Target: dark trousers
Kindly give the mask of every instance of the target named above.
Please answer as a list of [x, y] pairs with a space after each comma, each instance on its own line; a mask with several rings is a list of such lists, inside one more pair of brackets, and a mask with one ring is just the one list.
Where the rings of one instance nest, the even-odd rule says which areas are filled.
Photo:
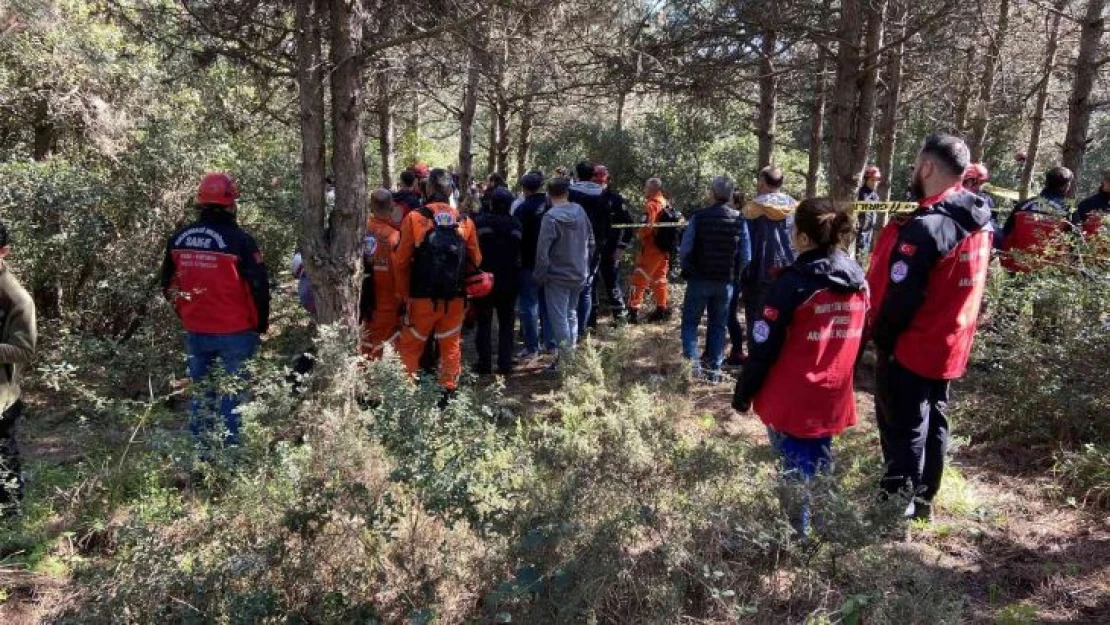
[[0, 415], [0, 516], [8, 511], [8, 507], [13, 504], [17, 504], [22, 498], [23, 492], [23, 482], [19, 452], [15, 435], [16, 425], [23, 412], [24, 406], [22, 399], [18, 401]]
[[738, 355], [744, 351], [744, 340], [745, 334], [744, 327], [739, 320], [739, 312], [741, 300], [741, 289], [739, 285], [734, 285], [732, 295], [729, 302], [728, 315], [728, 332], [731, 345], [731, 352]]
[[599, 269], [600, 280], [595, 279], [594, 284], [595, 291], [593, 297], [594, 306], [591, 312], [591, 326], [596, 326], [597, 304], [600, 300], [601, 282], [604, 281], [605, 297], [611, 316], [620, 318], [624, 315], [626, 306], [620, 283], [620, 261], [615, 250], [609, 250], [603, 253]]
[[742, 297], [745, 314], [745, 326], [750, 335], [753, 323], [761, 317], [765, 297], [770, 285], [770, 282], [744, 283]]
[[944, 469], [949, 434], [946, 413], [950, 388], [950, 381], [926, 379], [908, 370], [887, 354], [878, 352], [875, 373], [876, 381], [875, 404], [881, 444], [886, 469], [882, 482], [883, 490], [893, 495], [907, 490], [916, 497], [930, 502], [939, 490]]
[[514, 329], [516, 314], [517, 291], [501, 291], [473, 301], [477, 317], [477, 329], [475, 337], [478, 360], [476, 367], [481, 374], [492, 371], [492, 325], [494, 314], [498, 316], [498, 355], [497, 359], [498, 369], [502, 372], [512, 371], [513, 351], [515, 340]]

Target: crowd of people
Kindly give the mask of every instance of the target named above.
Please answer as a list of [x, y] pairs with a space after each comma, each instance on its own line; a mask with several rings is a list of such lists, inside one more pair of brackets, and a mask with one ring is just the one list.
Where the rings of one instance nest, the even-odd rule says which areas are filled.
[[[1074, 177], [1064, 167], [1050, 169], [1041, 194], [1018, 205], [1000, 228], [992, 200], [981, 189], [990, 176], [983, 165], [970, 162], [968, 147], [956, 136], [927, 136], [914, 163], [911, 186], [917, 210], [892, 216], [872, 238], [876, 215], [820, 197], [799, 202], [782, 191], [785, 174], [773, 165], [759, 171], [755, 195], [747, 201], [728, 177], [715, 177], [707, 187], [706, 206], [683, 217], [672, 205], [659, 177], [644, 181], [641, 219], [636, 224], [628, 201], [610, 187], [607, 167], [584, 161], [574, 167], [574, 178], [531, 171], [520, 178], [518, 196], [496, 174], [489, 177], [470, 208], [460, 208], [457, 180], [448, 171], [419, 164], [401, 173], [398, 188], [370, 192], [359, 309], [364, 357], [378, 360], [391, 345], [412, 377], [433, 374], [449, 402], [463, 373], [463, 325], [473, 312], [477, 375], [510, 374], [518, 364], [550, 354], [547, 370], [558, 370], [597, 321], [601, 300], [617, 324], [662, 323], [672, 318], [670, 283], [673, 262], [685, 283], [680, 314], [681, 350], [696, 378], [712, 385], [725, 380], [724, 365], [739, 366], [731, 405], [738, 411], [758, 413], [789, 477], [804, 481], [831, 469], [832, 439], [856, 422], [854, 372], [866, 343], [875, 344], [875, 405], [885, 470], [880, 489], [887, 497], [906, 496], [909, 516], [929, 520], [943, 473], [948, 437], [947, 409], [951, 381], [964, 375], [994, 248], [1002, 250], [1002, 265], [1012, 271], [1032, 271], [1051, 234], [1070, 229], [1094, 236], [1110, 208], [1110, 170], [1104, 174], [1100, 191], [1069, 213], [1065, 200]], [[269, 325], [270, 279], [259, 245], [236, 223], [238, 188], [230, 174], [205, 174], [197, 191], [198, 219], [170, 236], [161, 273], [162, 288], [185, 328], [189, 376], [198, 383], [216, 369], [241, 378]], [[19, 476], [13, 429], [21, 408], [17, 374], [35, 352], [34, 305], [2, 262], [10, 250], [7, 231], [0, 225], [0, 461], [0, 506], [18, 496]], [[197, 436], [235, 445], [241, 432], [237, 408], [244, 396], [201, 386], [192, 394], [190, 430]], [[861, 172], [860, 202], [876, 201], [881, 172], [872, 166]], [[315, 313], [310, 283], [299, 255], [292, 265], [302, 303]], [[807, 533], [813, 520], [804, 501], [789, 511], [797, 531]], [[631, 246], [637, 246], [625, 300], [621, 263]], [[854, 239], [857, 253], [870, 258], [867, 273], [850, 253]], [[642, 310], [649, 293], [655, 308]]]

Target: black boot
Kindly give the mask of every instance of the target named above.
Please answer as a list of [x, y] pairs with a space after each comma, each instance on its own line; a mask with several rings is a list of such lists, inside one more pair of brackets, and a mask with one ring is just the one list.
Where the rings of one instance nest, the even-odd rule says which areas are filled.
[[646, 320], [650, 323], [661, 323], [670, 320], [673, 312], [668, 308], [657, 307], [654, 311], [647, 316]]
[[628, 324], [636, 325], [640, 323], [638, 315], [638, 309], [629, 309], [627, 313], [626, 319]]

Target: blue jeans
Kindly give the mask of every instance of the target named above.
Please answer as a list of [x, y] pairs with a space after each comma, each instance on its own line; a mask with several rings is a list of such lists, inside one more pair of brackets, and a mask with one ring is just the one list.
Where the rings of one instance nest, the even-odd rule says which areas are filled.
[[582, 288], [577, 301], [577, 315], [578, 325], [577, 332], [578, 336], [585, 336], [589, 320], [595, 306], [594, 297], [595, 284], [598, 278], [598, 267], [592, 267], [591, 272]]
[[571, 349], [577, 344], [580, 324], [576, 305], [579, 301], [582, 287], [572, 287], [552, 283], [544, 286], [545, 302], [552, 331], [553, 341], [561, 350], [566, 351]]
[[716, 281], [693, 278], [688, 281], [682, 310], [681, 335], [684, 358], [693, 361], [695, 369], [700, 368], [700, 356], [698, 348], [698, 330], [702, 317], [707, 314], [706, 360], [710, 371], [716, 372], [720, 370], [723, 360], [729, 305], [733, 288], [729, 281]]
[[[259, 334], [249, 331], [230, 335], [212, 335], [188, 333], [186, 339], [186, 348], [188, 356], [188, 373], [194, 384], [203, 384], [205, 378], [218, 363], [224, 372], [245, 381], [247, 377], [243, 367], [256, 353], [259, 343]], [[245, 392], [221, 395], [215, 389], [205, 390], [203, 397], [194, 391], [190, 404], [190, 433], [199, 438], [216, 429], [216, 414], [221, 415], [227, 432], [224, 439], [225, 446], [238, 444], [240, 428], [240, 418], [236, 411], [240, 403], [245, 400]]]
[[831, 445], [832, 437], [812, 438], [800, 438], [768, 428], [768, 435], [772, 446], [779, 455], [783, 479], [791, 488], [784, 493], [783, 504], [793, 527], [801, 535], [807, 535], [812, 521], [812, 500], [809, 490], [809, 483], [820, 474], [826, 474], [831, 471], [833, 460]]
[[519, 321], [522, 330], [525, 349], [530, 352], [538, 352], [540, 348], [540, 330], [542, 325], [544, 332], [545, 345], [549, 344], [549, 325], [546, 321], [547, 316], [545, 307], [542, 302], [542, 293], [535, 281], [532, 270], [527, 268], [520, 268], [519, 290], [517, 300], [517, 306]]

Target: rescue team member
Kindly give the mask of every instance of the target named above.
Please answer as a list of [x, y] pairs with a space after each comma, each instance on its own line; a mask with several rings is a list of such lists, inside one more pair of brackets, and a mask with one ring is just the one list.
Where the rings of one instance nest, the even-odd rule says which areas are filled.
[[493, 275], [493, 286], [490, 295], [473, 301], [477, 314], [477, 331], [475, 337], [478, 359], [473, 371], [483, 375], [492, 373], [492, 325], [495, 312], [498, 320], [498, 348], [497, 365], [498, 373], [507, 374], [512, 373], [515, 321], [521, 266], [522, 225], [509, 213], [515, 196], [506, 187], [495, 189], [489, 196], [490, 210], [474, 216], [474, 225], [477, 230], [482, 259], [481, 269]]
[[[832, 438], [856, 423], [856, 408], [853, 390], [854, 362], [861, 345], [868, 300], [866, 280], [862, 268], [845, 252], [852, 230], [852, 215], [826, 198], [804, 200], [797, 209], [792, 240], [799, 254], [794, 264], [786, 268], [769, 288], [761, 314], [753, 324], [749, 357], [735, 388], [732, 406], [744, 414], [754, 405], [780, 458], [785, 479], [805, 482], [832, 468]], [[792, 524], [801, 535], [807, 534], [811, 514], [805, 497], [799, 506], [787, 505]]]
[[1110, 169], [1106, 169], [1101, 172], [1101, 181], [1099, 189], [1095, 194], [1079, 202], [1075, 211], [1071, 217], [1071, 223], [1076, 226], [1082, 228], [1083, 233], [1088, 236], [1096, 235], [1106, 229], [1105, 219], [1110, 216]]
[[873, 307], [873, 336], [876, 347], [876, 412], [886, 470], [881, 486], [887, 495], [904, 494], [914, 497], [910, 513], [917, 519], [931, 519], [932, 502], [940, 487], [949, 435], [946, 413], [951, 380], [960, 378], [966, 369], [985, 286], [991, 251], [990, 211], [981, 199], [959, 186], [970, 159], [966, 144], [956, 137], [939, 134], [927, 137], [916, 160], [912, 187], [920, 207], [914, 212], [891, 221], [881, 233], [872, 256], [868, 277]]
[[1036, 261], [1021, 256], [1047, 256], [1051, 254], [1052, 240], [1069, 231], [1072, 227], [1068, 219], [1069, 214], [1066, 204], [1066, 197], [1073, 179], [1072, 171], [1064, 167], [1054, 167], [1046, 172], [1044, 187], [1039, 196], [1026, 200], [1014, 208], [1003, 229], [1004, 242], [1002, 247], [1003, 253], [1001, 265], [1011, 272], [1026, 273], [1037, 267]]
[[[857, 244], [857, 256], [861, 258], [870, 251], [873, 234], [877, 221], [875, 212], [861, 212], [858, 217], [857, 222], [858, 231], [856, 240]], [[862, 177], [863, 181], [857, 192], [857, 202], [879, 202], [880, 198], [877, 192], [878, 185], [882, 178], [881, 170], [872, 164], [864, 168]]]
[[990, 180], [989, 169], [981, 163], [972, 163], [965, 171], [963, 177], [963, 188], [979, 197], [991, 212], [991, 225], [994, 236], [993, 247], [998, 250], [1002, 249], [1004, 238], [1001, 226], [998, 221], [999, 214], [992, 196], [982, 190], [982, 186]]
[[576, 166], [577, 181], [570, 185], [569, 201], [582, 207], [590, 221], [596, 247], [592, 250], [587, 281], [580, 294], [577, 308], [578, 336], [585, 336], [588, 321], [596, 304], [593, 295], [594, 283], [598, 276], [601, 263], [601, 249], [609, 240], [612, 235], [612, 217], [608, 200], [603, 194], [604, 188], [593, 180], [595, 167], [591, 162], [581, 161]]
[[[662, 228], [645, 227], [638, 230], [637, 234], [640, 246], [631, 280], [628, 321], [635, 324], [639, 322], [639, 310], [647, 291], [651, 291], [656, 304], [656, 309], [645, 318], [649, 322], [659, 322], [669, 319], [672, 313], [669, 307], [668, 280], [669, 263], [674, 239], [677, 234], [676, 228], [669, 228], [672, 232], [660, 235]], [[657, 178], [650, 178], [645, 183], [644, 225], [651, 226], [658, 223], [668, 205], [663, 193], [662, 182]], [[665, 244], [662, 248], [656, 244], [657, 238]]]
[[[688, 221], [680, 247], [681, 274], [688, 280], [682, 311], [681, 336], [684, 358], [691, 361], [695, 376], [712, 383], [719, 382], [726, 336], [728, 307], [732, 288], [740, 267], [742, 233], [744, 222], [739, 212], [728, 205], [734, 190], [732, 181], [726, 177], [718, 177], [711, 182], [708, 199], [713, 202], [711, 206], [694, 212]], [[704, 360], [698, 353], [698, 329], [703, 315], [707, 315], [706, 352]], [[707, 370], [703, 371], [703, 359]]]
[[580, 326], [577, 307], [582, 289], [587, 288], [591, 269], [590, 262], [595, 256], [595, 240], [588, 216], [581, 206], [568, 200], [571, 183], [565, 178], [553, 178], [548, 185], [548, 198], [551, 206], [543, 216], [537, 246], [534, 278], [543, 291], [554, 342], [560, 348], [560, 355], [551, 366], [550, 370], [557, 370], [562, 356], [574, 349], [578, 340]]
[[397, 250], [394, 256], [395, 283], [402, 300], [407, 302], [407, 314], [397, 348], [409, 374], [415, 376], [420, 367], [421, 356], [430, 338], [437, 338], [439, 347], [439, 384], [448, 392], [455, 391], [461, 370], [461, 333], [466, 307], [463, 291], [465, 275], [482, 263], [474, 222], [460, 215], [449, 203], [452, 188], [451, 180], [444, 169], [430, 171], [427, 188], [427, 203], [421, 208], [410, 213], [403, 221]]
[[360, 316], [363, 326], [362, 354], [369, 359], [376, 360], [382, 357], [385, 345], [394, 341], [399, 335], [401, 302], [395, 283], [392, 257], [401, 235], [392, 225], [392, 219], [395, 214], [393, 196], [388, 189], [377, 189], [369, 197], [370, 220], [368, 220], [364, 251], [364, 275], [360, 301]]
[[394, 208], [394, 213], [391, 219], [391, 223], [395, 229], [399, 229], [401, 223], [406, 215], [422, 205], [421, 195], [417, 188], [417, 175], [412, 169], [401, 172], [399, 179], [399, 188], [392, 196]]
[[762, 302], [765, 292], [779, 270], [792, 264], [796, 257], [791, 245], [793, 211], [798, 203], [793, 198], [780, 191], [784, 181], [782, 169], [768, 166], [759, 172], [756, 197], [745, 205], [743, 211], [750, 237], [751, 259], [741, 277], [746, 323], [749, 334], [752, 325], [762, 309]]
[[540, 290], [533, 276], [536, 258], [536, 250], [543, 215], [547, 208], [547, 197], [542, 189], [544, 181], [542, 174], [534, 171], [523, 176], [519, 181], [525, 195], [512, 213], [522, 225], [521, 256], [521, 266], [518, 297], [518, 313], [523, 334], [524, 346], [518, 357], [523, 360], [535, 357], [540, 353], [541, 327], [542, 326], [544, 348], [553, 348], [554, 344], [551, 335], [550, 325], [546, 320], [546, 307], [542, 300]]
[[[178, 230], [170, 239], [161, 272], [163, 294], [174, 307], [186, 331], [189, 377], [198, 385], [218, 362], [226, 374], [245, 379], [244, 364], [256, 354], [260, 335], [268, 330], [270, 303], [269, 280], [263, 256], [254, 239], [237, 225], [237, 199], [241, 193], [231, 175], [221, 172], [210, 172], [203, 177], [195, 200], [200, 212], [199, 220]], [[198, 438], [208, 437], [216, 428], [215, 413], [221, 414], [225, 430], [223, 444], [234, 445], [239, 441], [240, 419], [237, 410], [244, 393], [219, 395], [215, 390], [208, 390], [203, 397], [193, 394], [190, 407], [192, 417], [189, 430]]]
[[[596, 327], [599, 296], [601, 284], [604, 281], [606, 300], [610, 313], [617, 322], [626, 320], [627, 313], [625, 301], [620, 282], [620, 265], [622, 256], [631, 243], [634, 235], [632, 229], [610, 228], [609, 237], [604, 241], [596, 241], [600, 249], [599, 270], [599, 279], [594, 281], [593, 305], [587, 325], [592, 328]], [[608, 206], [610, 225], [632, 224], [632, 217], [626, 206], [625, 198], [610, 187], [610, 173], [606, 166], [597, 163], [594, 168], [593, 181], [602, 187], [602, 194]]]
[[34, 301], [11, 272], [6, 261], [12, 250], [9, 232], [6, 225], [0, 221], [0, 518], [16, 516], [23, 493], [23, 479], [19, 452], [15, 434], [16, 425], [25, 410], [21, 397], [20, 380], [23, 369], [31, 364], [35, 354], [37, 338], [36, 315]]

